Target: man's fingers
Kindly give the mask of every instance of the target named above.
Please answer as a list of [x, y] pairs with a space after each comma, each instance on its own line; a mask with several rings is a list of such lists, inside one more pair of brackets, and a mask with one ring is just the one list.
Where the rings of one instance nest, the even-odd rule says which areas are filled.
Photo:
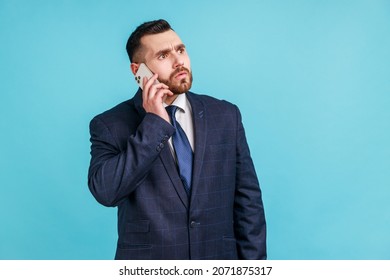
[[153, 97], [150, 97], [149, 101], [150, 100], [154, 100], [157, 104], [161, 104], [165, 100], [167, 96], [171, 96], [174, 94], [168, 89], [170, 88], [158, 88]]
[[163, 118], [168, 122], [170, 121], [167, 113], [163, 105], [167, 98], [174, 95], [166, 84], [160, 83], [157, 80], [158, 75], [156, 74], [149, 79], [145, 77], [143, 80], [143, 90], [142, 94], [143, 102], [143, 106], [146, 112], [153, 113]]
[[149, 90], [151, 85], [153, 85], [156, 80], [158, 75], [156, 74], [155, 74], [150, 78], [144, 77], [142, 82], [143, 84], [143, 93], [142, 95], [144, 100], [149, 97]]
[[144, 88], [147, 87], [149, 87], [154, 84], [157, 79], [158, 75], [159, 74], [154, 74], [151, 78], [147, 79], [149, 78], [145, 77], [143, 79], [143, 84]]

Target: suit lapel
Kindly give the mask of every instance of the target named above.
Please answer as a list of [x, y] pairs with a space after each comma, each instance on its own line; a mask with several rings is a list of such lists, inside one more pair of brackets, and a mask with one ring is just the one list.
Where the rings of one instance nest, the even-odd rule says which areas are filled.
[[199, 97], [189, 92], [188, 91], [187, 97], [191, 105], [193, 115], [194, 129], [195, 144], [193, 165], [191, 193], [192, 193], [191, 197], [193, 198], [198, 189], [200, 175], [202, 168], [205, 149], [205, 145], [207, 133], [206, 132], [207, 126], [205, 117], [206, 113], [204, 105], [199, 99]]
[[170, 178], [176, 192], [179, 197], [186, 208], [188, 209], [189, 205], [189, 201], [188, 196], [185, 190], [185, 188], [180, 178], [176, 164], [171, 152], [168, 142], [163, 150], [161, 151], [160, 156], [162, 162], [168, 175]]

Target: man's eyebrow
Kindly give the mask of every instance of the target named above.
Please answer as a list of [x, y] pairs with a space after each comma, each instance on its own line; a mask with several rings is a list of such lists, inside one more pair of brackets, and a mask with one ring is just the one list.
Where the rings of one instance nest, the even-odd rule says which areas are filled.
[[176, 46], [175, 45], [175, 50], [177, 50], [181, 49], [186, 48], [184, 44], [180, 44]]
[[[163, 54], [169, 53], [172, 49], [170, 48], [165, 48], [167, 49], [163, 49], [159, 51], [156, 53], [156, 57], [157, 57]], [[177, 50], [185, 48], [185, 45], [183, 44], [179, 44], [175, 46], [174, 47], [174, 48], [177, 52]]]

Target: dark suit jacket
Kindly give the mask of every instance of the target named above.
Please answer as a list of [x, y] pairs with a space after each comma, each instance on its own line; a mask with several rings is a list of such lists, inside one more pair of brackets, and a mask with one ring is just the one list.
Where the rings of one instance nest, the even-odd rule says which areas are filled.
[[190, 198], [186, 192], [179, 177], [176, 165], [167, 142], [174, 132], [174, 128], [167, 122], [155, 114], [145, 112], [142, 106], [142, 97], [140, 89], [133, 98], [95, 117], [90, 123], [91, 143], [91, 160], [88, 178], [89, 188], [96, 199], [104, 206], [118, 206], [118, 240], [115, 259], [266, 259], [266, 227], [260, 188], [250, 155], [239, 111], [235, 105], [207, 96], [187, 93], [193, 113], [195, 142], [192, 185]]

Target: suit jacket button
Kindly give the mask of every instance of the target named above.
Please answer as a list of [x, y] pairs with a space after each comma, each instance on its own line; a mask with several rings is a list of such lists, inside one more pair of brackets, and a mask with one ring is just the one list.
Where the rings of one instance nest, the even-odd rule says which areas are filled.
[[192, 221], [191, 220], [190, 227], [194, 228], [193, 227], [199, 226], [197, 225], [201, 224], [194, 221]]
[[162, 143], [160, 143], [156, 148], [156, 149], [159, 153], [164, 147], [164, 144]]

